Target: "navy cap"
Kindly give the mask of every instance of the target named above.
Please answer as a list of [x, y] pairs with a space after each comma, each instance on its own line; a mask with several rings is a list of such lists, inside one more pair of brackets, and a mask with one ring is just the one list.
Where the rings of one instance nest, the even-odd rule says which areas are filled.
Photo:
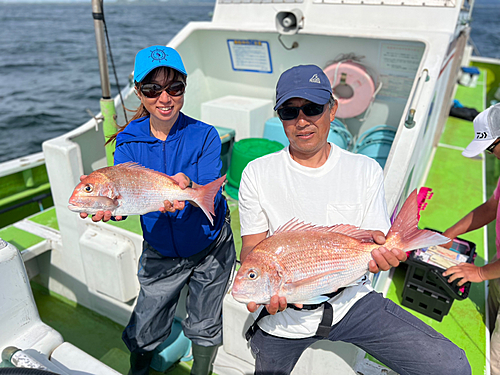
[[171, 47], [159, 46], [151, 46], [138, 52], [135, 59], [134, 74], [134, 81], [141, 82], [147, 74], [157, 67], [163, 66], [172, 68], [187, 76], [187, 73], [184, 67], [181, 57], [177, 51]]
[[321, 68], [315, 65], [300, 65], [291, 68], [283, 72], [278, 81], [276, 89], [276, 105], [274, 111], [281, 106], [286, 100], [293, 98], [302, 98], [317, 104], [326, 104], [329, 100], [332, 94], [331, 84], [328, 78]]

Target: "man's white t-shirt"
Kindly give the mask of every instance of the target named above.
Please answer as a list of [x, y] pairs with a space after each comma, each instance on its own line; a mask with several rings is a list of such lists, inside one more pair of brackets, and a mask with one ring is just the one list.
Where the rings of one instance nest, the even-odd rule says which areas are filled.
[[[380, 230], [386, 234], [390, 226], [383, 186], [383, 173], [379, 164], [373, 159], [343, 150], [331, 143], [331, 149], [327, 162], [319, 168], [311, 168], [300, 165], [291, 158], [288, 147], [278, 152], [264, 156], [249, 163], [243, 172], [239, 190], [239, 211], [242, 236], [267, 232], [270, 236], [280, 226], [295, 218], [305, 222], [320, 225], [350, 224], [366, 230]], [[272, 316], [266, 316], [258, 322], [259, 327], [266, 332], [275, 336], [290, 338], [301, 338], [310, 337], [315, 334], [322, 317], [323, 308], [299, 311], [292, 309], [287, 309]], [[333, 325], [339, 322], [356, 302], [372, 290], [369, 279], [365, 277], [353, 285], [348, 287], [341, 293], [329, 300], [333, 308]]]

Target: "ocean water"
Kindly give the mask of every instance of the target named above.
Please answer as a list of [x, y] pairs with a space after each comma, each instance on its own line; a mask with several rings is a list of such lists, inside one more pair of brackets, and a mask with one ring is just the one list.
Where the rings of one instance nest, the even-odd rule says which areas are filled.
[[[95, 114], [99, 112], [99, 102], [101, 91], [91, 7], [90, 2], [66, 4], [20, 3], [0, 3], [0, 162], [41, 151], [41, 142], [76, 128], [90, 118], [87, 109]], [[165, 45], [189, 21], [210, 21], [214, 4], [200, 5], [174, 5], [165, 3], [137, 5], [105, 4], [104, 11], [119, 82], [123, 89], [133, 68], [135, 53], [141, 49], [156, 44]], [[474, 8], [471, 38], [482, 56], [500, 58], [500, 0], [477, 0]], [[112, 70], [109, 70], [113, 96], [118, 94]]]

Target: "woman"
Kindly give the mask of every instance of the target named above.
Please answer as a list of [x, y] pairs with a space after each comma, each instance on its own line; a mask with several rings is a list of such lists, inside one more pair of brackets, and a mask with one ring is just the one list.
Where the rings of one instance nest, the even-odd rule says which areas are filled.
[[[144, 239], [138, 275], [141, 288], [135, 309], [123, 334], [124, 341], [131, 352], [131, 369], [129, 374], [148, 374], [153, 352], [169, 335], [180, 292], [185, 284], [189, 284], [189, 293], [186, 302], [188, 316], [183, 322], [183, 329], [186, 336], [192, 340], [193, 365], [191, 374], [211, 374], [213, 361], [218, 347], [222, 341], [222, 303], [235, 262], [234, 242], [230, 227], [229, 210], [225, 200], [219, 190], [214, 201], [215, 210], [214, 225], [210, 223], [201, 209], [188, 202], [168, 201], [157, 211], [140, 216]], [[221, 144], [216, 128], [182, 114], [187, 74], [180, 56], [174, 49], [162, 46], [153, 46], [140, 51], [136, 56], [134, 72], [135, 88], [141, 104], [132, 120], [108, 141], [116, 140], [115, 165], [131, 161], [173, 177], [182, 188], [204, 185], [218, 179], [222, 163], [220, 159]], [[110, 211], [100, 212], [93, 217], [94, 221], [111, 219]]]

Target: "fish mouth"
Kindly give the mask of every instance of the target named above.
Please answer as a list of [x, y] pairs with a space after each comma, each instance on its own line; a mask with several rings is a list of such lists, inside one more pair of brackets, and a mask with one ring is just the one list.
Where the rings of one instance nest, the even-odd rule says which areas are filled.
[[81, 207], [77, 206], [78, 205], [69, 204], [68, 206], [69, 210], [73, 211], [74, 212], [83, 212]]

